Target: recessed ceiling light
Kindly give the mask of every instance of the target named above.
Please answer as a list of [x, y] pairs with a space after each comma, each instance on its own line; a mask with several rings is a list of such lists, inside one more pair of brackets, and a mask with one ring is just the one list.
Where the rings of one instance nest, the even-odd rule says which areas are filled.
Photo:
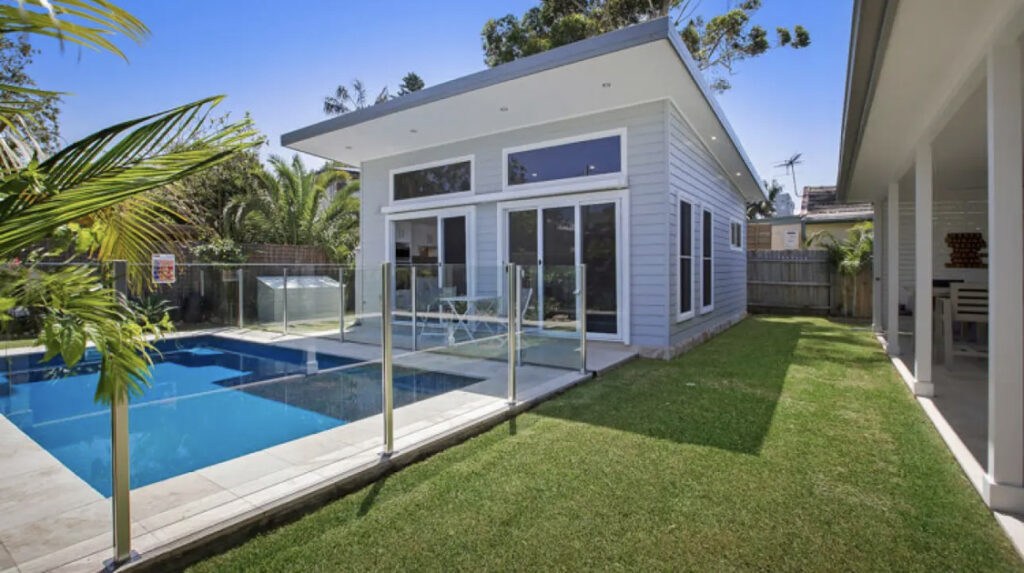
[[713, 141], [717, 141], [717, 136], [713, 135], [711, 137], [712, 142]]
[[738, 177], [742, 176], [741, 172], [736, 172], [735, 176], [736, 175]]
[[509, 108], [506, 106], [502, 106], [500, 109], [501, 112], [505, 112], [509, 111]]
[[351, 150], [352, 148], [352, 146], [348, 145], [349, 146], [345, 146], [346, 151], [347, 150]]
[[409, 132], [412, 133], [418, 133], [418, 130], [414, 129], [410, 129]]
[[605, 82], [601, 84], [603, 88], [610, 88], [612, 84], [609, 82]]

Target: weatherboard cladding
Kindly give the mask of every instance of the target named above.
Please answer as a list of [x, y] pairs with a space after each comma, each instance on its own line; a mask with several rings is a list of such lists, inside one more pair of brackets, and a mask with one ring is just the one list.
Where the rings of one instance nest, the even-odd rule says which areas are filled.
[[[735, 220], [745, 224], [744, 201], [708, 151], [673, 105], [666, 104], [668, 116], [668, 165], [670, 190], [667, 209], [672, 215], [669, 219], [670, 251], [671, 255], [668, 259], [671, 311], [669, 321], [670, 347], [682, 348], [705, 333], [725, 326], [744, 314], [747, 306], [746, 265], [746, 250], [735, 250], [730, 247], [730, 222]], [[678, 192], [686, 194], [693, 200], [695, 213], [709, 207], [713, 214], [714, 276], [713, 310], [702, 314], [697, 285], [696, 316], [684, 321], [677, 321], [678, 265]], [[702, 233], [696, 232], [694, 240], [694, 253], [699, 254], [702, 249]], [[702, 266], [698, 263], [694, 275], [700, 276]], [[694, 230], [699, 230], [699, 218]]]
[[[474, 191], [478, 196], [502, 191], [502, 148], [506, 148], [626, 127], [628, 183], [630, 267], [624, 275], [629, 282], [631, 343], [642, 348], [664, 349], [727, 323], [745, 311], [746, 300], [744, 252], [729, 249], [729, 220], [743, 220], [743, 202], [718, 165], [669, 101], [663, 100], [476, 138], [363, 163], [362, 257], [365, 262], [385, 260], [385, 218], [380, 209], [388, 204], [390, 170], [469, 155], [474, 155]], [[710, 206], [714, 212], [715, 264], [715, 310], [677, 325], [675, 320], [677, 240], [675, 218], [675, 192], [678, 188], [688, 191], [700, 205]], [[496, 202], [474, 205], [478, 292], [495, 292], [500, 260]]]

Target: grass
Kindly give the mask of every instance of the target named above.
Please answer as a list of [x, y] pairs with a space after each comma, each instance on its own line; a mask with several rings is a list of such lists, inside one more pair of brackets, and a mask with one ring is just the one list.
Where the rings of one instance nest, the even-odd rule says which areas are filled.
[[503, 425], [195, 567], [196, 571], [365, 570], [564, 570], [568, 569], [689, 570], [1020, 570], [1021, 561], [867, 331], [812, 318], [751, 318], [675, 361], [637, 361], [579, 387]]

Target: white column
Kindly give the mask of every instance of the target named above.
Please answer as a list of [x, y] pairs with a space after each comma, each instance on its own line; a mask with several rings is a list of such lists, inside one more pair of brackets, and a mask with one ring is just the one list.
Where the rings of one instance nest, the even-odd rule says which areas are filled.
[[984, 486], [984, 499], [993, 509], [1023, 513], [1024, 508], [1024, 373], [1022, 360], [1024, 311], [1024, 290], [1022, 286], [1024, 241], [1022, 214], [1024, 210], [1022, 163], [1024, 144], [1022, 140], [1022, 85], [1020, 47], [1015, 41], [994, 45], [987, 59], [987, 109], [988, 185], [989, 321], [988, 395], [989, 415], [988, 444], [988, 472]]
[[882, 267], [881, 230], [882, 212], [881, 201], [876, 200], [873, 204], [873, 235], [874, 233], [872, 260], [872, 326], [875, 333], [882, 333], [882, 310], [881, 306], [882, 294]]
[[900, 355], [899, 340], [899, 294], [900, 290], [899, 261], [899, 184], [893, 181], [888, 188], [886, 227], [887, 299], [887, 351], [890, 356], [896, 356]]
[[915, 164], [915, 254], [914, 341], [915, 349], [914, 372], [915, 376], [914, 393], [920, 396], [932, 396], [934, 392], [932, 381], [933, 310], [932, 305], [933, 277], [933, 222], [932, 218], [933, 206], [933, 182], [932, 151], [930, 142], [919, 145], [917, 150]]

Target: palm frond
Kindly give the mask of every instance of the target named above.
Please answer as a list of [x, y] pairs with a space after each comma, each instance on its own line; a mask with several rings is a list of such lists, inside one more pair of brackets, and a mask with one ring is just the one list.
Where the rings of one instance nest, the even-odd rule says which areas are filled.
[[[0, 255], [9, 255], [46, 238], [56, 226], [67, 224], [111, 207], [126, 199], [168, 184], [221, 161], [255, 144], [251, 121], [244, 120], [227, 125], [204, 137], [192, 138], [209, 112], [222, 98], [217, 96], [107, 128], [71, 145], [40, 164], [31, 164], [0, 183]], [[192, 139], [182, 146], [180, 141]]]
[[128, 12], [105, 0], [19, 0], [17, 6], [10, 4], [0, 5], [0, 34], [16, 34], [27, 33], [51, 37], [83, 46], [90, 49], [110, 52], [124, 58], [124, 53], [109, 38], [115, 35], [122, 35], [140, 44], [150, 32], [143, 23]]

